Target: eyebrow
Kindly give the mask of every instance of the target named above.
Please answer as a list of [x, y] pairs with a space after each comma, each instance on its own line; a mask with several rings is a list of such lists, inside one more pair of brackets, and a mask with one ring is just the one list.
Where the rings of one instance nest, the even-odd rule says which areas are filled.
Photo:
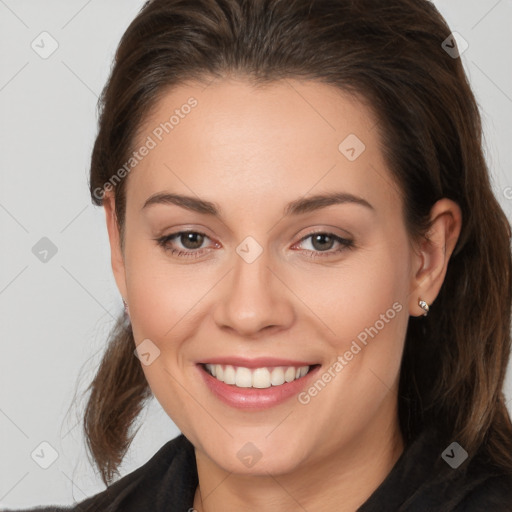
[[[366, 207], [371, 210], [375, 210], [373, 206], [363, 198], [348, 193], [340, 192], [325, 194], [320, 194], [304, 198], [300, 198], [287, 204], [284, 210], [284, 216], [298, 215], [318, 210], [332, 205], [343, 204], [354, 204]], [[172, 193], [160, 192], [149, 197], [145, 202], [142, 208], [142, 210], [152, 205], [159, 204], [176, 205], [194, 212], [219, 217], [221, 216], [221, 209], [216, 203], [190, 196]]]

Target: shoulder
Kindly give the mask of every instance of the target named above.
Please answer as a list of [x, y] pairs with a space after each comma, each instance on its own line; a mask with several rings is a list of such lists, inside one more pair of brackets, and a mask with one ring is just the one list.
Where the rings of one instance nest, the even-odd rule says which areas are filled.
[[448, 505], [448, 510], [455, 512], [478, 512], [487, 510], [494, 512], [512, 512], [512, 471], [497, 468], [486, 454], [486, 448], [482, 447], [480, 451], [468, 459], [467, 463], [461, 465], [458, 469], [445, 468], [444, 479], [443, 483], [443, 474], [440, 472], [433, 490], [436, 495], [442, 497], [442, 503]]
[[506, 473], [494, 471], [479, 460], [476, 460], [471, 468], [467, 471], [466, 476], [463, 482], [465, 489], [463, 495], [454, 511], [457, 512], [477, 512], [483, 510], [488, 510], [494, 512], [512, 512], [512, 472]]
[[[447, 457], [454, 455], [454, 447], [448, 454], [445, 441], [437, 450], [437, 457], [430, 485], [424, 487], [424, 502], [435, 503], [449, 511], [458, 512], [479, 512], [488, 510], [494, 512], [512, 512], [512, 470], [497, 467], [488, 453], [489, 448], [483, 443], [473, 456], [466, 454], [467, 459], [453, 466], [447, 463]], [[458, 450], [462, 450], [459, 445]]]
[[[142, 466], [113, 483], [103, 491], [85, 500], [68, 507], [51, 506], [20, 510], [16, 512], [89, 512], [101, 510], [105, 512], [127, 512], [145, 510], [151, 510], [158, 512], [167, 500], [172, 499], [176, 506], [173, 510], [187, 510], [189, 504], [193, 502], [193, 497], [197, 484], [197, 473], [193, 445], [181, 434], [160, 448], [158, 452]], [[15, 512], [5, 509], [0, 512]]]
[[464, 460], [460, 459], [460, 463], [450, 465], [446, 459], [455, 455], [452, 450], [446, 451], [451, 445], [433, 429], [426, 429], [415, 440], [408, 445], [390, 473], [379, 487], [357, 512], [380, 512], [384, 510], [394, 510], [402, 512], [430, 512], [434, 510], [446, 512], [512, 512], [512, 472], [506, 472], [493, 466], [487, 454], [486, 447], [482, 447], [475, 455]]

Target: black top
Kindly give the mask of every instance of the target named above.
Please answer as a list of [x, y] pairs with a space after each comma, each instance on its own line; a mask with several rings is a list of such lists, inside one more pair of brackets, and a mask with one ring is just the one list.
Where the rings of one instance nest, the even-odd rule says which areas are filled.
[[[481, 453], [467, 459], [455, 469], [451, 467], [459, 462], [460, 452], [441, 447], [434, 431], [426, 430], [405, 449], [386, 478], [357, 512], [512, 512], [512, 475], [493, 471]], [[181, 434], [165, 444], [149, 461], [133, 472], [121, 478], [102, 492], [71, 507], [51, 507], [31, 509], [23, 512], [186, 512], [193, 508], [193, 500], [198, 481], [194, 450], [193, 445]], [[450, 465], [444, 460], [450, 460]]]

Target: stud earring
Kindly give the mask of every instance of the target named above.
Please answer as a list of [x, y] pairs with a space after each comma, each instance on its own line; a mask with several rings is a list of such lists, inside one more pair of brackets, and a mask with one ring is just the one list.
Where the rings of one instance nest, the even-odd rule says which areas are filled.
[[430, 308], [429, 304], [425, 301], [421, 299], [419, 301], [419, 305], [424, 311], [423, 317], [424, 316], [428, 316], [428, 315]]

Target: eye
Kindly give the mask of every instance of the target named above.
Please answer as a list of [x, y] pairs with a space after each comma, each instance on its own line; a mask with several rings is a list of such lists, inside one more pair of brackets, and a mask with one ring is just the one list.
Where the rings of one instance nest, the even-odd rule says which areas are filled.
[[[200, 257], [209, 250], [202, 245], [210, 238], [206, 234], [194, 231], [182, 231], [161, 237], [156, 239], [157, 244], [165, 250], [178, 257], [193, 258]], [[309, 258], [329, 257], [355, 247], [353, 240], [346, 239], [338, 236], [332, 233], [324, 232], [315, 232], [306, 236], [297, 244], [294, 247], [302, 245], [308, 240], [312, 249], [302, 249]], [[217, 242], [214, 247], [221, 247]]]
[[[303, 238], [301, 240], [298, 245], [304, 245], [305, 241], [310, 240], [309, 244], [312, 249], [304, 249], [310, 258], [327, 257], [335, 255], [333, 254], [338, 254], [348, 249], [355, 248], [354, 241], [340, 237], [332, 233], [324, 232], [316, 232], [310, 234]], [[333, 246], [338, 248], [333, 250]]]
[[[206, 252], [204, 247], [202, 248], [203, 243], [210, 238], [205, 234], [200, 232], [190, 231], [181, 231], [156, 239], [157, 244], [173, 255], [180, 257], [189, 257], [193, 258], [202, 256]], [[178, 243], [178, 248], [174, 246]]]

